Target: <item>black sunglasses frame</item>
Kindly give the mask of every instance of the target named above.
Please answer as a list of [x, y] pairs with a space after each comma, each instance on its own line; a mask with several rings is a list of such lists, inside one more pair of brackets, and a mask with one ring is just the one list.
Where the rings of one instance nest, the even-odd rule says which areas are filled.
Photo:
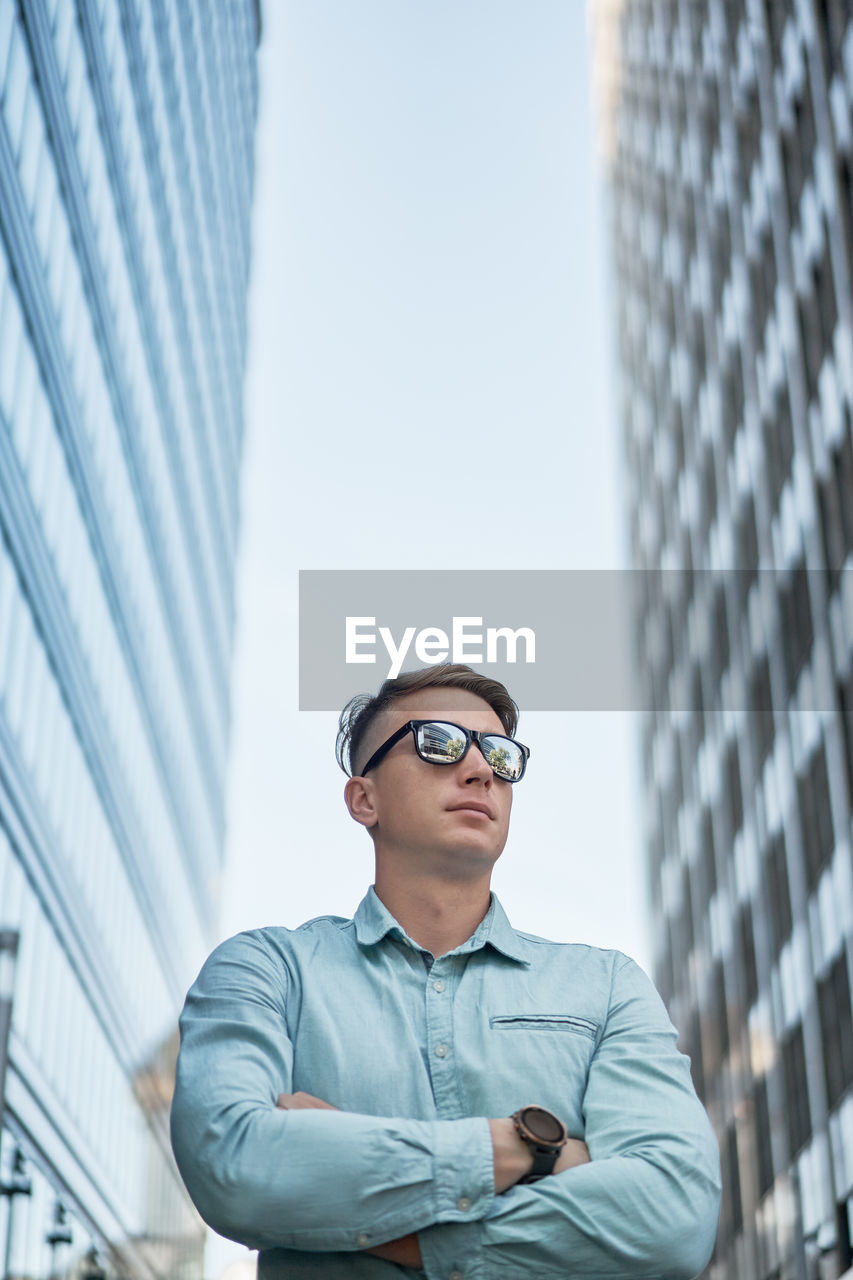
[[[491, 766], [495, 775], [499, 780], [513, 784], [521, 780], [524, 775], [531, 750], [527, 746], [505, 734], [470, 730], [453, 722], [430, 718], [410, 721], [403, 725], [376, 750], [364, 766], [359, 776], [365, 776], [369, 770], [377, 766], [389, 751], [411, 731], [416, 752], [423, 762], [443, 767], [459, 763], [467, 754], [472, 742], [476, 743], [486, 762], [490, 763], [482, 744], [482, 739], [495, 738], [504, 738], [520, 749], [522, 756], [521, 770], [517, 778], [504, 778]], [[426, 759], [419, 750], [417, 730], [427, 724], [446, 724], [459, 731], [465, 739], [465, 745], [460, 755], [450, 761], [440, 761]]]

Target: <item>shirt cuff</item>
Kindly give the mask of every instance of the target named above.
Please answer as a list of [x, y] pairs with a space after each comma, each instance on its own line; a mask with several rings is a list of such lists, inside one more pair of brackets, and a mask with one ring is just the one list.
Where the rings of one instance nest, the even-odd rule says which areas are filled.
[[468, 1223], [486, 1216], [494, 1199], [494, 1155], [488, 1120], [483, 1118], [457, 1120], [450, 1124], [440, 1121], [435, 1124], [433, 1185], [434, 1189], [434, 1218], [437, 1223]]
[[481, 1242], [483, 1227], [479, 1222], [459, 1223], [432, 1226], [418, 1233], [418, 1240], [422, 1262], [422, 1269], [428, 1280], [491, 1280], [484, 1274]]
[[440, 1123], [436, 1126], [434, 1187], [436, 1224], [418, 1233], [423, 1269], [429, 1280], [481, 1280], [480, 1251], [481, 1228], [478, 1221], [487, 1215], [495, 1198], [493, 1145], [487, 1119], [460, 1120], [452, 1124]]

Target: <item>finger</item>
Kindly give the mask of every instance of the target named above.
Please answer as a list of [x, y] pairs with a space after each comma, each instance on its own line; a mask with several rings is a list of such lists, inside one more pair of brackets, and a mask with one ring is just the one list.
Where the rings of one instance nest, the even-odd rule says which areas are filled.
[[585, 1143], [578, 1139], [569, 1139], [561, 1154], [555, 1167], [555, 1173], [559, 1173], [591, 1161], [590, 1153]]
[[308, 1109], [337, 1109], [331, 1104], [319, 1098], [302, 1091], [298, 1091], [294, 1093], [283, 1093], [277, 1096], [276, 1106], [281, 1109], [293, 1110]]

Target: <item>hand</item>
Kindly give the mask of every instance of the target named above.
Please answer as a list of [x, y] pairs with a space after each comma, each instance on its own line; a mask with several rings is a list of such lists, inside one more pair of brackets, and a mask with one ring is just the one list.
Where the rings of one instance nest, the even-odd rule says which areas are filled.
[[557, 1174], [574, 1167], [591, 1162], [591, 1157], [585, 1142], [579, 1139], [569, 1138], [556, 1163], [552, 1173]]
[[407, 1235], [363, 1251], [406, 1267], [417, 1268], [422, 1267], [422, 1259], [416, 1234], [412, 1233]]
[[321, 1099], [302, 1091], [294, 1093], [283, 1093], [277, 1096], [276, 1107], [280, 1109], [290, 1110], [313, 1109], [327, 1109], [338, 1110], [333, 1105]]
[[[530, 1149], [519, 1135], [511, 1118], [488, 1120], [492, 1136], [495, 1191], [500, 1194], [518, 1183], [532, 1169], [533, 1159]], [[554, 1168], [554, 1175], [568, 1169], [591, 1161], [586, 1143], [578, 1139], [569, 1139], [560, 1154]]]

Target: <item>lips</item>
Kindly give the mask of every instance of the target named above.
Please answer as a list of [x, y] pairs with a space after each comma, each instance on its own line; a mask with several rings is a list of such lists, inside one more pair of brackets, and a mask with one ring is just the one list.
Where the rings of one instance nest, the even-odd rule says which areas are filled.
[[487, 805], [474, 801], [470, 801], [465, 804], [457, 806], [453, 806], [450, 811], [473, 811], [481, 813], [490, 819], [494, 816], [491, 810]]

